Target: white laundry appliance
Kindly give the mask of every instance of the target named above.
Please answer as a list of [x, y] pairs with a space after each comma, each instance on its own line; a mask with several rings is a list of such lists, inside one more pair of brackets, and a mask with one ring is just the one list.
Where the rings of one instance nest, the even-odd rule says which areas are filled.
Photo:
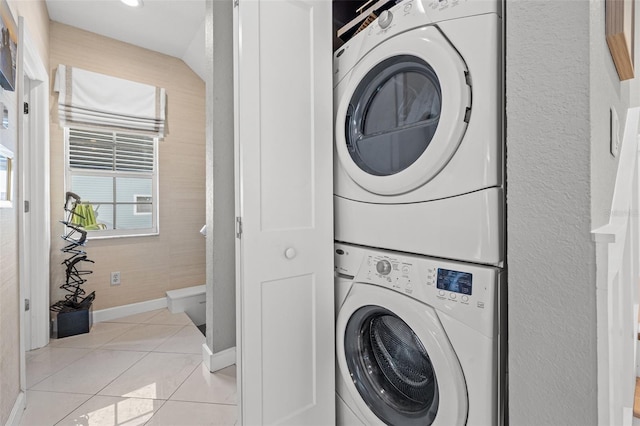
[[504, 259], [504, 198], [502, 116], [501, 8], [498, 0], [404, 0], [382, 14], [364, 30], [347, 42], [334, 55], [335, 172], [335, 237], [338, 241], [492, 265], [502, 266]]
[[505, 323], [501, 309], [505, 277], [499, 268], [371, 249], [338, 243], [335, 247], [336, 289], [336, 405], [338, 425], [394, 425], [398, 426], [425, 425], [453, 426], [462, 425], [503, 425], [506, 337], [499, 325]]

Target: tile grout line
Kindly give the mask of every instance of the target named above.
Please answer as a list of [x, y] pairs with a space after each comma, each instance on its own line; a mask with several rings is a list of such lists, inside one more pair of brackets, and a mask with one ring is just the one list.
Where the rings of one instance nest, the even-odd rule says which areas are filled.
[[[111, 384], [144, 359], [148, 357], [151, 353], [155, 353], [153, 349], [149, 351], [131, 350], [106, 349], [105, 349], [102, 350], [108, 350], [116, 352], [146, 352], [146, 354], [123, 371], [117, 376], [103, 387], [96, 392], [93, 396], [99, 396], [98, 394]], [[163, 343], [169, 338], [173, 336], [173, 335], [169, 336], [158, 345], [159, 347]], [[138, 325], [148, 325], [143, 323], [142, 323]]]
[[168, 401], [168, 399], [166, 400], [154, 400], [157, 401], [163, 401], [156, 411], [155, 409], [152, 414], [151, 417], [142, 425], [144, 426], [148, 424], [153, 418], [164, 406]]
[[[169, 337], [159, 345], [153, 349], [153, 352], [158, 353], [165, 353], [186, 354], [190, 354], [197, 355], [202, 353], [201, 344], [199, 344], [197, 350], [194, 352], [179, 352], [163, 350], [158, 350], [158, 347], [159, 348], [172, 338], [175, 337], [186, 328], [191, 327], [191, 325], [185, 325], [176, 333], [173, 335]], [[199, 334], [199, 329], [198, 332]]]
[[52, 393], [70, 395], [75, 395], [90, 396], [93, 394], [88, 393], [68, 392], [59, 391], [51, 390], [43, 390], [27, 389], [28, 392], [33, 392]]
[[[110, 339], [100, 344], [95, 348], [88, 348], [80, 347], [77, 349], [98, 349], [115, 339], [121, 336], [130, 330], [133, 327], [128, 327], [120, 332]], [[74, 347], [70, 347], [60, 346], [54, 344], [51, 348], [69, 348], [74, 349]], [[91, 331], [91, 329], [88, 333], [81, 334], [81, 335], [71, 336], [69, 337], [86, 336], [90, 335]], [[110, 323], [113, 324], [122, 324], [131, 325], [129, 326], [136, 325], [133, 323]], [[109, 333], [109, 331], [105, 331], [104, 333]]]
[[156, 352], [156, 349], [162, 345], [168, 340], [178, 334], [184, 327], [181, 327], [172, 334], [168, 336], [161, 342], [152, 349], [151, 352]]
[[[141, 352], [153, 352], [156, 348], [164, 343], [168, 339], [172, 337], [180, 331], [179, 329], [170, 334], [166, 336], [158, 345], [152, 348], [148, 349], [136, 349], [134, 348], [130, 349], [114, 348], [116, 349], [105, 348], [103, 349], [108, 350], [128, 351]], [[158, 324], [149, 324], [141, 323], [135, 325], [125, 333], [118, 337], [121, 337], [137, 328], [137, 326], [152, 326]], [[113, 343], [114, 338], [113, 340], [105, 344], [106, 347], [109, 343]], [[162, 326], [167, 327], [167, 325], [157, 325]], [[180, 327], [178, 326], [168, 326], [171, 327]], [[139, 327], [142, 328], [144, 327]]]
[[[140, 358], [119, 374], [103, 387], [98, 390], [94, 395], [95, 396], [99, 396], [98, 394], [120, 377], [144, 359], [151, 354], [151, 352], [143, 351], [136, 351], [139, 352], [146, 352], [146, 354]], [[134, 351], [126, 351], [112, 350], [115, 352], [136, 352]], [[105, 395], [103, 396], [107, 396], [109, 395]]]
[[[97, 391], [93, 396], [102, 396], [98, 394], [123, 375], [131, 369], [136, 365], [153, 353], [158, 353], [153, 350], [147, 351], [124, 350], [110, 349], [103, 349], [106, 350], [111, 350], [117, 352], [148, 352], [144, 356], [131, 365], [102, 388]], [[161, 342], [157, 347], [164, 343], [168, 339], [174, 335], [171, 335]], [[151, 398], [142, 398], [145, 399], [153, 399]], [[101, 395], [104, 396], [111, 396], [109, 395]], [[141, 325], [146, 325], [145, 323]]]
[[[75, 360], [70, 362], [70, 363], [65, 365], [59, 369], [56, 370], [50, 374], [46, 376], [37, 382], [26, 388], [25, 390], [35, 390], [33, 388], [42, 382], [65, 369], [88, 355], [97, 349], [81, 348], [60, 348], [63, 349], [69, 349], [88, 350], [88, 352], [83, 355]], [[56, 349], [52, 347], [51, 350]]]
[[[186, 381], [196, 370], [201, 365], [199, 364], [194, 367], [194, 368], [190, 373], [186, 375], [185, 379], [178, 385], [174, 391], [164, 402], [152, 415], [147, 422], [145, 422], [143, 426], [147, 425], [157, 414], [160, 410], [162, 408], [163, 408], [170, 399]], [[152, 351], [155, 353], [166, 353], [164, 352], [160, 352]], [[158, 347], [160, 346], [159, 344]]]
[[99, 347], [100, 348], [102, 348], [109, 343], [114, 340], [120, 337], [128, 332], [132, 327], [128, 327], [120, 333], [115, 336], [107, 341], [102, 343]]
[[[142, 360], [148, 356], [152, 352], [147, 352], [146, 354], [127, 368], [121, 373], [103, 387], [98, 390], [93, 395], [89, 394], [81, 394], [84, 395], [89, 395], [89, 398], [69, 412], [60, 420], [53, 425], [55, 426], [61, 422], [70, 415], [76, 410], [80, 407], [85, 404], [93, 398], [97, 396], [113, 397], [109, 395], [98, 395], [100, 392], [110, 385], [113, 381], [117, 380], [120, 376], [129, 370], [135, 365]], [[131, 351], [124, 351], [104, 349], [115, 352], [133, 352]], [[122, 398], [126, 399], [128, 398], [121, 396], [117, 398]], [[137, 351], [140, 352], [146, 352], [144, 351]]]
[[[88, 350], [87, 353], [59, 369], [48, 375], [39, 381], [33, 384], [25, 390], [36, 390], [32, 388], [37, 385], [68, 367], [73, 364], [74, 364], [83, 358], [96, 351], [102, 349], [102, 347], [112, 340], [113, 340], [122, 335], [119, 334], [106, 342], [94, 348], [81, 347], [79, 348], [67, 347], [49, 346], [50, 344], [44, 347], [49, 347], [49, 352], [50, 352], [56, 349], [61, 349], [84, 350]], [[125, 330], [122, 334], [124, 334], [128, 330]], [[82, 395], [87, 395], [86, 393]], [[91, 332], [87, 333], [87, 335]], [[27, 367], [28, 369], [28, 362]]]
[[189, 378], [197, 369], [201, 367], [202, 363], [202, 362], [198, 364], [186, 375], [186, 376], [184, 380], [180, 383], [167, 399], [167, 401], [171, 400], [171, 398], [185, 383]]
[[53, 424], [52, 426], [54, 426], [60, 423], [61, 422], [70, 415], [76, 410], [83, 405], [93, 397], [89, 395], [88, 394], [88, 398], [84, 401], [82, 402], [74, 408], [73, 408], [68, 412], [64, 415], [63, 415], [61, 419], [54, 423]]

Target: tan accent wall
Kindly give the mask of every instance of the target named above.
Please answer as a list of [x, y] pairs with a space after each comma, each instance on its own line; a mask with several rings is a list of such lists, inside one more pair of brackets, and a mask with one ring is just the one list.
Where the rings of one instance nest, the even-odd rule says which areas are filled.
[[[19, 301], [18, 259], [17, 208], [0, 208], [0, 424], [6, 423], [20, 391], [19, 323], [20, 319]], [[8, 3], [17, 24], [19, 16], [23, 16], [33, 42], [37, 45], [45, 66], [48, 64], [48, 45], [49, 17], [44, 1], [25, 1], [9, 0]], [[17, 102], [16, 93], [0, 89], [0, 101], [6, 105], [9, 111], [10, 125], [9, 129], [0, 129], [0, 142], [14, 151], [17, 160]], [[14, 173], [14, 179], [18, 176]]]
[[48, 65], [49, 41], [49, 15], [44, 1], [41, 0], [37, 1], [9, 0], [9, 4], [17, 23], [18, 16], [23, 16], [25, 20], [27, 28], [34, 44], [37, 46], [44, 63]]
[[[86, 248], [89, 258], [95, 261], [93, 271], [84, 287], [87, 292], [96, 291], [94, 310], [102, 309], [164, 297], [166, 290], [205, 284], [205, 240], [198, 232], [205, 222], [205, 84], [183, 61], [52, 21], [50, 29], [50, 73], [52, 86], [58, 64], [62, 64], [166, 88], [168, 98], [168, 136], [159, 142], [159, 236], [137, 237], [89, 241]], [[61, 299], [65, 292], [58, 288], [64, 281], [64, 272], [60, 263], [64, 258], [59, 250], [62, 246], [61, 238], [64, 197], [64, 150], [63, 129], [59, 126], [56, 109], [57, 95], [52, 91], [51, 103], [52, 107], [50, 140], [51, 150], [51, 198], [52, 244], [51, 268], [52, 302]], [[121, 272], [121, 286], [110, 286], [110, 274], [113, 270]]]

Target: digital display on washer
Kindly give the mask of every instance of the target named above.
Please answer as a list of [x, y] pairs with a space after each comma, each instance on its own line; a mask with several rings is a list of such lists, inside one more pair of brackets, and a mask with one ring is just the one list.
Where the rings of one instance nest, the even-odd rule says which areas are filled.
[[444, 269], [438, 268], [437, 279], [437, 288], [448, 291], [468, 295], [472, 295], [472, 274], [468, 273]]

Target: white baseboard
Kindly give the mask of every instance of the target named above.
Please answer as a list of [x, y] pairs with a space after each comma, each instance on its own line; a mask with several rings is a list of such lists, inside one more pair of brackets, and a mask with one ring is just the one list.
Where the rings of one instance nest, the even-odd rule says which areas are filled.
[[634, 417], [633, 412], [633, 407], [623, 407], [623, 415], [622, 420], [623, 418], [623, 425], [621, 426], [633, 426], [633, 421]]
[[25, 393], [21, 391], [18, 395], [15, 403], [12, 409], [6, 424], [8, 426], [19, 426], [24, 410], [26, 406], [26, 402]]
[[165, 308], [167, 307], [167, 297], [135, 303], [116, 307], [93, 311], [93, 321], [94, 323], [107, 321], [154, 310]]
[[205, 365], [211, 372], [215, 372], [222, 369], [230, 366], [236, 363], [236, 348], [234, 347], [213, 354], [206, 343], [202, 345], [203, 361]]

